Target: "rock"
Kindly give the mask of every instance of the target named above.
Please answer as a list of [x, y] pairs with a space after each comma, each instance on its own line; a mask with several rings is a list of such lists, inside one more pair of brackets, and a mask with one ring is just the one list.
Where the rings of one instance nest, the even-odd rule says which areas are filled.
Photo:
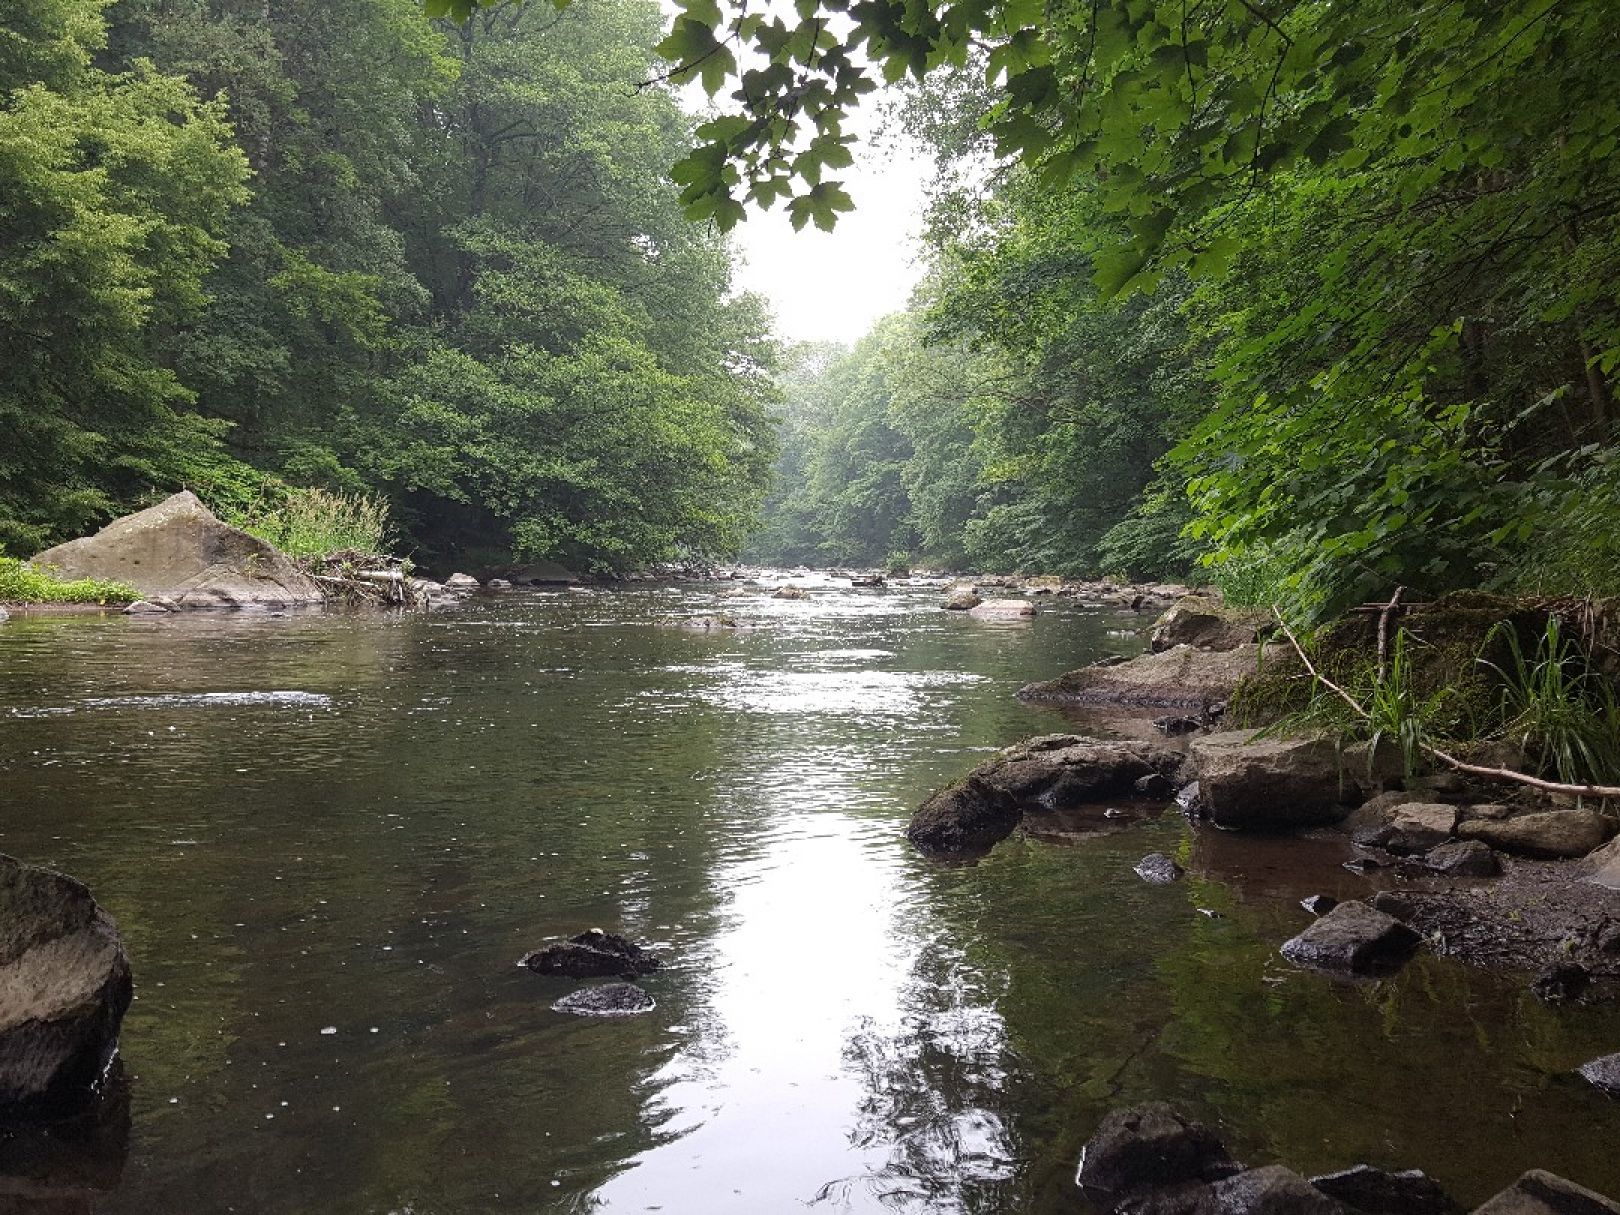
[[1383, 846], [1399, 854], [1412, 854], [1423, 853], [1449, 840], [1457, 824], [1458, 810], [1456, 806], [1440, 803], [1414, 802], [1400, 805], [1395, 808], [1389, 836]]
[[1458, 833], [1462, 838], [1479, 839], [1497, 849], [1518, 855], [1547, 859], [1584, 857], [1602, 845], [1609, 836], [1609, 822], [1591, 809], [1549, 811], [1527, 814], [1503, 820], [1468, 820], [1459, 825]]
[[967, 611], [982, 605], [985, 600], [970, 590], [962, 590], [954, 593], [941, 604], [943, 610], [960, 611]]
[[1300, 965], [1357, 974], [1386, 973], [1397, 969], [1408, 960], [1420, 942], [1418, 934], [1398, 920], [1359, 901], [1340, 904], [1281, 947], [1283, 956]]
[[1212, 1182], [1231, 1176], [1241, 1169], [1210, 1129], [1185, 1117], [1164, 1102], [1154, 1102], [1108, 1113], [1083, 1149], [1075, 1181], [1090, 1197], [1113, 1203], [1150, 1190], [1190, 1182]]
[[1322, 894], [1314, 894], [1301, 900], [1300, 906], [1313, 916], [1320, 917], [1333, 910], [1338, 904], [1338, 900], [1330, 895]]
[[1201, 595], [1190, 595], [1180, 600], [1160, 617], [1153, 628], [1150, 644], [1155, 653], [1183, 644], [1202, 650], [1224, 652], [1255, 644], [1258, 637], [1254, 619], [1245, 619], [1245, 614], [1226, 610], [1218, 599]]
[[1584, 966], [1570, 961], [1547, 966], [1531, 983], [1531, 991], [1538, 999], [1549, 1004], [1562, 1004], [1577, 999], [1587, 991], [1591, 983], [1591, 974]]
[[732, 617], [720, 615], [694, 617], [685, 619], [678, 622], [679, 626], [684, 629], [703, 630], [728, 630], [740, 628], [739, 623]]
[[165, 615], [170, 613], [172, 609], [145, 599], [138, 599], [126, 606], [123, 610], [123, 614], [132, 615]]
[[1597, 1193], [1543, 1170], [1530, 1170], [1511, 1186], [1475, 1209], [1474, 1215], [1620, 1215], [1620, 1205]]
[[1368, 902], [1371, 907], [1380, 912], [1404, 923], [1408, 923], [1416, 917], [1417, 909], [1408, 892], [1385, 890], [1376, 892]]
[[1147, 855], [1134, 866], [1134, 871], [1143, 881], [1157, 885], [1168, 885], [1180, 879], [1185, 872], [1181, 866], [1166, 854], [1156, 852]]
[[0, 623], [3, 623], [9, 619], [9, 614], [4, 607], [0, 607]]
[[1462, 817], [1466, 819], [1501, 820], [1511, 817], [1513, 810], [1511, 806], [1500, 803], [1476, 803], [1465, 806]]
[[1365, 801], [1345, 819], [1344, 826], [1352, 831], [1369, 830], [1392, 824], [1396, 810], [1401, 806], [1425, 800], [1420, 794], [1402, 791], [1386, 791], [1375, 795]]
[[1416, 1169], [1393, 1173], [1363, 1164], [1342, 1171], [1310, 1178], [1309, 1183], [1323, 1194], [1365, 1215], [1460, 1215], [1463, 1208], [1430, 1177]]
[[512, 583], [521, 586], [564, 586], [576, 584], [580, 581], [580, 576], [558, 563], [546, 561], [533, 561], [509, 567], [504, 570], [504, 577]]
[[905, 834], [914, 844], [925, 851], [939, 853], [966, 852], [986, 850], [1013, 832], [1023, 815], [1018, 802], [1010, 793], [978, 775], [971, 775], [932, 794], [913, 815]]
[[86, 887], [74, 879], [0, 854], [0, 1108], [15, 1106], [54, 1110], [72, 1110], [92, 1097], [115, 1052], [121, 1020], [133, 996], [130, 965], [114, 922], [96, 903]]
[[485, 589], [492, 592], [505, 592], [513, 589], [513, 583], [507, 579], [492, 577], [485, 584]]
[[975, 619], [998, 620], [1010, 620], [1034, 617], [1037, 612], [1035, 605], [1027, 600], [1019, 599], [990, 599], [983, 601], [969, 609], [969, 615]]
[[481, 585], [478, 579], [461, 572], [455, 572], [445, 580], [443, 585], [449, 590], [458, 592], [473, 591], [479, 589]]
[[1204, 710], [1215, 703], [1228, 699], [1241, 680], [1255, 672], [1260, 659], [1257, 645], [1226, 652], [1208, 651], [1182, 645], [1121, 662], [1101, 663], [1067, 673], [1053, 680], [1028, 684], [1019, 691], [1020, 698], [1033, 701]]
[[1593, 945], [1599, 952], [1607, 954], [1620, 954], [1620, 921], [1610, 920], [1599, 926], [1593, 935]]
[[655, 1008], [655, 1001], [646, 991], [632, 983], [622, 982], [586, 987], [561, 998], [550, 1005], [554, 1011], [588, 1017], [625, 1017], [650, 1012]]
[[1141, 796], [1156, 799], [1167, 799], [1173, 797], [1176, 792], [1176, 786], [1169, 777], [1159, 772], [1153, 772], [1138, 778], [1133, 784], [1134, 791]]
[[128, 1156], [131, 1122], [131, 1085], [120, 1061], [115, 1059], [103, 1084], [88, 1103], [63, 1116], [30, 1116], [5, 1119], [0, 1128], [0, 1211], [6, 1215], [87, 1215], [104, 1207], [106, 1195], [119, 1186]]
[[1620, 839], [1609, 844], [1590, 856], [1586, 860], [1584, 880], [1613, 891], [1620, 891]]
[[60, 545], [34, 556], [33, 565], [50, 568], [61, 577], [116, 580], [134, 587], [145, 597], [166, 596], [182, 608], [283, 607], [320, 604], [325, 600], [318, 584], [271, 544], [220, 521], [188, 490], [147, 509], [114, 521], [93, 535]]
[[1196, 732], [1202, 728], [1203, 723], [1195, 718], [1185, 716], [1171, 715], [1154, 719], [1152, 723], [1159, 732], [1167, 737], [1175, 737]]
[[1320, 1191], [1296, 1173], [1282, 1166], [1269, 1167], [1245, 1171], [1213, 1184], [1188, 1183], [1146, 1192], [1126, 1200], [1115, 1207], [1115, 1215], [1350, 1215], [1349, 1209]]
[[1095, 739], [1076, 735], [1052, 735], [1034, 738], [1007, 749], [992, 760], [974, 769], [974, 774], [1025, 802], [1034, 802], [1048, 809], [1063, 809], [1099, 798], [1134, 790], [1135, 783], [1143, 777], [1175, 771], [1182, 759], [1174, 750], [1144, 742]]
[[791, 584], [780, 586], [773, 594], [771, 598], [786, 600], [801, 600], [807, 598], [808, 593], [805, 589]]
[[1481, 840], [1454, 840], [1440, 845], [1425, 853], [1422, 860], [1427, 867], [1448, 876], [1459, 877], [1493, 877], [1501, 874], [1501, 863], [1493, 850]]
[[1249, 731], [1229, 731], [1194, 739], [1190, 753], [1198, 771], [1202, 800], [1210, 818], [1221, 827], [1275, 830], [1337, 822], [1347, 814], [1346, 802], [1356, 794], [1351, 774], [1342, 770], [1333, 742], [1320, 738], [1262, 738]]
[[632, 978], [655, 971], [660, 965], [659, 958], [621, 935], [592, 929], [562, 942], [556, 942], [525, 954], [518, 964], [538, 973], [583, 978], [612, 976]]
[[1177, 808], [1190, 817], [1200, 816], [1204, 813], [1201, 786], [1196, 780], [1185, 785], [1176, 793], [1175, 802]]
[[1590, 1083], [1611, 1097], [1620, 1098], [1620, 1052], [1590, 1060], [1578, 1069], [1580, 1075]]

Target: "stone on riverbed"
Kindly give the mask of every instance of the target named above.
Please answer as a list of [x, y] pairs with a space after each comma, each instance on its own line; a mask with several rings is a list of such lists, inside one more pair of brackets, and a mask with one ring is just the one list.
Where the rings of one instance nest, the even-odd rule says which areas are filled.
[[448, 590], [456, 592], [468, 592], [478, 590], [481, 585], [478, 579], [463, 572], [457, 572], [450, 575], [443, 584]]
[[1146, 742], [1096, 739], [1077, 735], [1039, 736], [1006, 749], [973, 773], [1022, 801], [1036, 803], [1047, 809], [1064, 809], [1098, 798], [1134, 791], [1136, 782], [1146, 777], [1174, 772], [1183, 758], [1174, 750]]
[[1027, 684], [1017, 693], [1022, 700], [1204, 711], [1230, 697], [1239, 682], [1256, 671], [1260, 660], [1260, 647], [1253, 645], [1226, 652], [1205, 651], [1187, 645], [1178, 645], [1162, 652], [1146, 654], [1126, 661], [1103, 662], [1066, 673], [1052, 680]]
[[1308, 1183], [1320, 1192], [1366, 1215], [1460, 1215], [1463, 1207], [1425, 1173], [1416, 1169], [1392, 1172], [1362, 1164], [1339, 1172], [1311, 1177]]
[[1075, 1182], [1091, 1197], [1113, 1204], [1151, 1190], [1192, 1182], [1213, 1182], [1236, 1174], [1241, 1170], [1211, 1129], [1185, 1117], [1165, 1102], [1153, 1102], [1108, 1113], [1082, 1151]]
[[1400, 805], [1395, 808], [1388, 835], [1383, 844], [1388, 850], [1401, 854], [1413, 854], [1424, 853], [1449, 841], [1457, 825], [1459, 811], [1456, 806], [1442, 803], [1413, 802]]
[[1591, 809], [1549, 811], [1527, 814], [1503, 820], [1467, 820], [1458, 827], [1459, 837], [1481, 840], [1492, 847], [1513, 854], [1545, 859], [1586, 857], [1606, 841], [1610, 832], [1610, 822]]
[[1038, 611], [1032, 602], [1022, 599], [992, 599], [983, 601], [968, 610], [968, 614], [975, 619], [998, 620], [1015, 620], [1034, 617]]
[[1356, 787], [1352, 773], [1342, 767], [1333, 741], [1322, 738], [1259, 737], [1252, 731], [1228, 731], [1194, 739], [1190, 752], [1197, 767], [1202, 803], [1212, 821], [1221, 827], [1276, 830], [1338, 822], [1349, 812], [1347, 803], [1355, 799]]
[[518, 964], [537, 973], [583, 978], [613, 976], [631, 978], [656, 971], [661, 963], [657, 957], [621, 935], [592, 929], [561, 942], [556, 942], [524, 955]]
[[1145, 882], [1156, 885], [1168, 885], [1180, 879], [1184, 874], [1183, 868], [1166, 854], [1155, 852], [1143, 857], [1134, 867], [1134, 872]]
[[1578, 1069], [1581, 1076], [1594, 1086], [1611, 1097], [1620, 1098], [1620, 1053], [1616, 1053], [1594, 1059], [1584, 1064]]
[[803, 588], [789, 583], [780, 587], [771, 596], [776, 599], [787, 600], [802, 600], [807, 598], [807, 591]]
[[915, 813], [907, 829], [907, 838], [924, 851], [939, 853], [956, 853], [986, 850], [1014, 831], [1023, 815], [1016, 799], [1004, 789], [976, 774], [971, 775], [932, 794]]
[[1620, 1205], [1597, 1193], [1543, 1170], [1530, 1170], [1511, 1186], [1475, 1209], [1474, 1215], [1620, 1215]]
[[1295, 964], [1359, 975], [1387, 973], [1400, 968], [1412, 955], [1420, 941], [1418, 934], [1400, 921], [1359, 901], [1350, 901], [1338, 905], [1280, 948], [1282, 954]]
[[626, 1017], [653, 1011], [656, 1002], [646, 991], [632, 983], [622, 982], [594, 986], [581, 989], [557, 1000], [551, 1006], [554, 1011], [589, 1017]]
[[1422, 860], [1427, 867], [1437, 872], [1454, 877], [1494, 877], [1502, 873], [1500, 860], [1488, 845], [1478, 840], [1453, 840], [1431, 849], [1423, 855]]
[[984, 600], [970, 589], [966, 589], [953, 592], [941, 605], [944, 610], [957, 611], [968, 611], [982, 605]]
[[0, 854], [0, 1108], [21, 1107], [53, 1111], [72, 1109], [92, 1097], [115, 1052], [120, 1024], [132, 998], [131, 968], [116, 926], [82, 883], [64, 875]]

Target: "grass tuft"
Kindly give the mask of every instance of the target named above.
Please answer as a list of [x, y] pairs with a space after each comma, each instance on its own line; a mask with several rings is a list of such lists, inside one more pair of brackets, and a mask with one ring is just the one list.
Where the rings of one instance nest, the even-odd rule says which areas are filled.
[[271, 502], [258, 501], [230, 521], [236, 526], [270, 543], [294, 558], [322, 557], [339, 552], [385, 554], [393, 538], [387, 501], [382, 497], [360, 493], [351, 495], [314, 488], [290, 489]]
[[115, 581], [90, 579], [63, 580], [47, 569], [39, 569], [22, 560], [0, 556], [0, 603], [69, 603], [92, 604], [128, 603], [140, 598], [139, 592], [130, 586]]

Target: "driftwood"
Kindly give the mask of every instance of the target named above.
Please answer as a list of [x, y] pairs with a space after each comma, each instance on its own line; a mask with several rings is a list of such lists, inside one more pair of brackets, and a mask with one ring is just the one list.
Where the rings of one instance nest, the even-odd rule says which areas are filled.
[[[1491, 767], [1469, 763], [1431, 744], [1420, 741], [1418, 747], [1428, 756], [1456, 770], [1487, 778], [1517, 783], [1552, 793], [1603, 799], [1620, 798], [1620, 786], [1566, 783], [1547, 780], [1503, 767]], [[1364, 720], [1371, 720], [1371, 714], [1349, 693], [1317, 670], [1294, 633], [1274, 607], [1273, 614], [1292, 647], [1314, 679], [1333, 692]]]
[[408, 576], [404, 559], [344, 550], [324, 556], [301, 559], [299, 563], [312, 578], [324, 588], [329, 600], [352, 604], [403, 607], [421, 607], [426, 605], [426, 595], [417, 582]]

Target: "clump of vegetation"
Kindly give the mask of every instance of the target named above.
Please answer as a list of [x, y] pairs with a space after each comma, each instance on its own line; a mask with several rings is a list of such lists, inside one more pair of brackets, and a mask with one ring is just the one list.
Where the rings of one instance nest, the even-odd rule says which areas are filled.
[[1516, 745], [1538, 770], [1570, 783], [1620, 783], [1620, 705], [1613, 684], [1592, 667], [1586, 655], [1567, 637], [1557, 615], [1552, 615], [1532, 655], [1526, 655], [1515, 630], [1503, 630], [1510, 661], [1504, 665], [1485, 663], [1501, 677], [1500, 722], [1494, 733]]
[[92, 604], [129, 603], [140, 597], [137, 589], [116, 581], [89, 579], [65, 580], [57, 577], [49, 570], [39, 569], [19, 559], [0, 556], [0, 603], [71, 603]]
[[387, 550], [393, 538], [387, 501], [379, 495], [338, 493], [316, 488], [289, 489], [270, 502], [259, 501], [231, 522], [295, 558], [322, 557], [335, 553], [379, 554]]

